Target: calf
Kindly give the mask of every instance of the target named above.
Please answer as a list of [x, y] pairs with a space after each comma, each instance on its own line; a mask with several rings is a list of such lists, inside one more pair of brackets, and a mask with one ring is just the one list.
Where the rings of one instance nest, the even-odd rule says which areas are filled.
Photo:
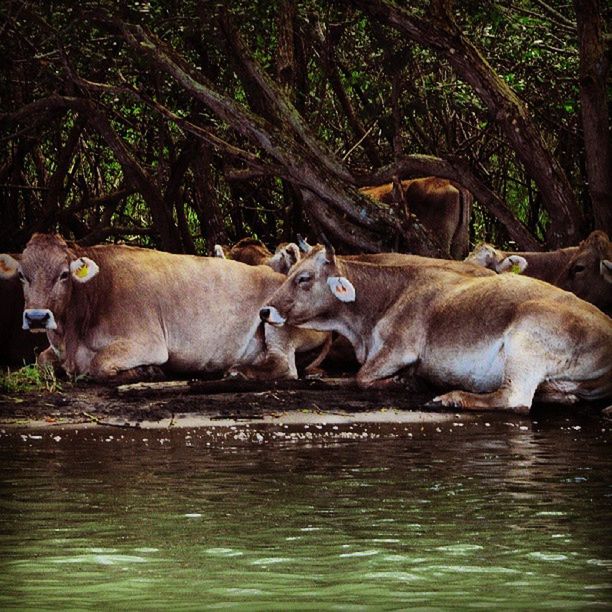
[[86, 248], [69, 245], [58, 235], [35, 234], [24, 251], [20, 262], [7, 255], [0, 256], [0, 276], [6, 278], [19, 275], [23, 284], [25, 302], [23, 328], [32, 331], [46, 331], [51, 347], [40, 355], [41, 364], [58, 361], [69, 374], [86, 375], [98, 380], [106, 380], [121, 374], [124, 379], [140, 376], [143, 366], [164, 366], [177, 371], [225, 371], [234, 367], [251, 367], [250, 374], [273, 378], [296, 378], [294, 354], [300, 330], [278, 330], [260, 324], [258, 312], [271, 293], [282, 284], [284, 277], [265, 266], [252, 267], [233, 261], [173, 254], [119, 245], [104, 245]]
[[361, 366], [356, 379], [364, 387], [378, 385], [404, 367], [412, 366], [416, 374], [436, 384], [457, 386], [462, 389], [438, 396], [432, 401], [445, 406], [472, 409], [507, 408], [524, 411], [529, 409], [536, 393], [545, 401], [572, 403], [582, 399], [609, 397], [612, 393], [612, 321], [601, 311], [571, 294], [539, 281], [517, 275], [475, 274], [449, 262], [414, 256], [403, 265], [383, 266], [336, 258], [332, 248], [316, 247], [291, 270], [291, 274], [259, 313], [264, 321], [280, 326], [287, 324], [313, 329], [338, 331], [352, 343]]

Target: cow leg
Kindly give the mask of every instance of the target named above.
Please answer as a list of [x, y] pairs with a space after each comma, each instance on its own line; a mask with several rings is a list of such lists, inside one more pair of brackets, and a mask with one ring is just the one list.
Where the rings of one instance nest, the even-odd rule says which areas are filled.
[[58, 369], [61, 365], [59, 358], [57, 354], [51, 346], [40, 353], [37, 357], [36, 362], [38, 366], [45, 367], [51, 367], [54, 369]]
[[156, 350], [149, 346], [142, 345], [122, 339], [114, 342], [97, 352], [93, 358], [89, 367], [89, 374], [95, 381], [105, 381], [112, 379], [116, 382], [129, 382], [144, 379], [158, 379], [164, 375], [158, 366], [168, 361], [168, 353], [165, 348]]
[[295, 359], [295, 349], [291, 339], [292, 329], [283, 327], [277, 328], [266, 324], [264, 328], [265, 346], [264, 351], [253, 364], [239, 365], [232, 368], [229, 374], [236, 374], [241, 375], [248, 379], [261, 380], [288, 379], [294, 379], [298, 377]]
[[369, 356], [356, 375], [356, 381], [359, 386], [363, 388], [383, 388], [395, 382], [388, 378], [401, 369], [415, 362], [418, 357], [415, 353], [406, 350], [392, 342], [388, 341], [385, 346], [372, 356]]
[[308, 376], [320, 376], [324, 374], [323, 370], [319, 367], [325, 359], [329, 353], [332, 343], [332, 335], [333, 334], [329, 333], [323, 345], [320, 349], [318, 356], [304, 369], [304, 373]]
[[453, 391], [439, 396], [433, 399], [433, 403], [443, 406], [468, 410], [495, 410], [508, 409], [524, 413], [529, 412], [537, 388], [544, 379], [546, 374], [547, 360], [544, 347], [540, 346], [533, 335], [519, 331], [515, 331], [506, 337], [504, 349], [506, 358], [503, 383], [496, 391], [485, 393], [477, 393], [462, 391]]

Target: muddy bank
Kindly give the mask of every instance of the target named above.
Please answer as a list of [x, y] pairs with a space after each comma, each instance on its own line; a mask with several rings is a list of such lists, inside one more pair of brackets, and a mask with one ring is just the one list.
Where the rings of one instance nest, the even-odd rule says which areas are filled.
[[432, 396], [407, 390], [405, 386], [397, 385], [383, 391], [361, 391], [348, 379], [282, 381], [274, 384], [236, 380], [207, 381], [199, 380], [112, 386], [88, 384], [64, 385], [61, 391], [50, 393], [25, 393], [10, 395], [0, 395], [0, 425], [23, 425], [92, 424], [132, 427], [181, 425], [198, 423], [223, 425], [229, 422], [316, 422], [322, 419], [339, 421], [416, 420], [430, 421], [442, 418], [443, 413], [425, 412], [421, 409]]
[[[235, 380], [209, 381], [172, 381], [116, 386], [86, 384], [66, 385], [59, 391], [0, 395], [0, 426], [52, 426], [65, 424], [108, 425], [119, 427], [155, 427], [213, 425], [224, 426], [237, 423], [315, 423], [382, 422], [413, 423], [442, 422], [460, 417], [456, 410], [432, 409], [428, 404], [433, 395], [422, 390], [407, 389], [404, 385], [394, 384], [383, 390], [360, 390], [348, 379], [317, 379], [279, 382], [274, 384]], [[554, 407], [558, 410], [576, 410], [598, 415], [605, 406], [581, 406], [570, 409]], [[551, 407], [535, 406], [532, 412], [551, 410]], [[461, 419], [474, 418], [474, 413], [463, 413]]]

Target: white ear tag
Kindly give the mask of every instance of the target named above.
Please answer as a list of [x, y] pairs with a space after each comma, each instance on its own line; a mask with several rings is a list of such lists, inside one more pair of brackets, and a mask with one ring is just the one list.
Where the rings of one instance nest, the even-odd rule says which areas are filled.
[[528, 266], [528, 262], [524, 257], [516, 255], [512, 255], [506, 257], [501, 263], [498, 268], [498, 272], [502, 273], [505, 272], [509, 272], [517, 274], [521, 274]]
[[14, 278], [12, 277], [16, 276], [19, 270], [19, 264], [14, 258], [7, 254], [0, 254], [0, 278], [7, 279]]
[[351, 282], [346, 277], [328, 277], [327, 283], [335, 297], [342, 302], [351, 302], [355, 301], [356, 294], [355, 289]]
[[99, 267], [94, 261], [87, 257], [82, 257], [70, 263], [70, 270], [74, 279], [78, 282], [83, 283], [87, 282], [97, 275], [99, 271]]

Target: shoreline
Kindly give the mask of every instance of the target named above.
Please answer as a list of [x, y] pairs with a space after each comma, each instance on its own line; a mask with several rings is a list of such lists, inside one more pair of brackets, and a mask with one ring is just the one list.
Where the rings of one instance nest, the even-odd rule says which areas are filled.
[[431, 392], [413, 391], [402, 385], [390, 385], [386, 390], [358, 390], [351, 379], [313, 379], [272, 384], [235, 380], [179, 380], [116, 386], [79, 383], [54, 392], [32, 392], [0, 396], [0, 427], [55, 428], [63, 426], [137, 428], [152, 429], [200, 427], [338, 425], [370, 423], [391, 424], [425, 424], [505, 418], [512, 418], [528, 424], [537, 415], [548, 412], [594, 416], [606, 420], [611, 418], [611, 410], [603, 405], [552, 406], [536, 405], [530, 414], [521, 414], [511, 411], [463, 411], [426, 406], [433, 396]]

